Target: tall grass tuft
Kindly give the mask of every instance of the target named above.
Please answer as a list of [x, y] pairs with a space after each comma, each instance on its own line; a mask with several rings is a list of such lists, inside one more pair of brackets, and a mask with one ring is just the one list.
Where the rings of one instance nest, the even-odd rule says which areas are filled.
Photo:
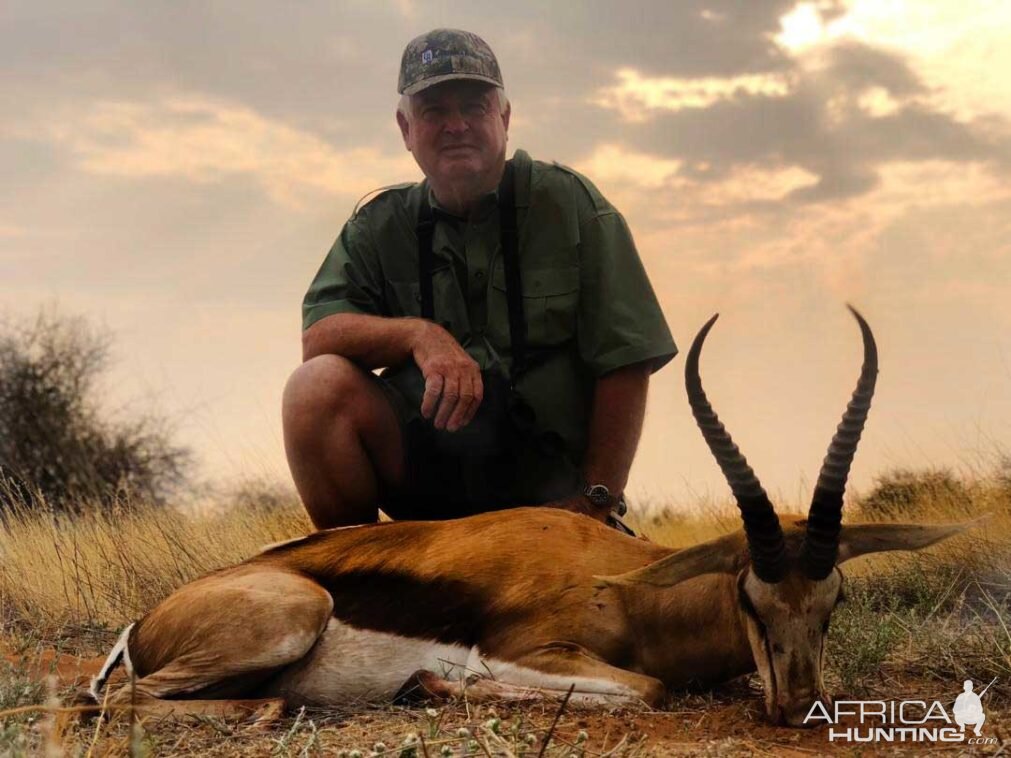
[[267, 544], [307, 534], [311, 526], [293, 497], [284, 503], [273, 496], [266, 504], [244, 492], [240, 501], [243, 508], [183, 509], [137, 503], [114, 509], [85, 508], [77, 515], [16, 506], [5, 513], [0, 530], [0, 604], [4, 623], [50, 641], [67, 635], [79, 639], [83, 633], [113, 630], [137, 618], [175, 588], [203, 574], [247, 558]]

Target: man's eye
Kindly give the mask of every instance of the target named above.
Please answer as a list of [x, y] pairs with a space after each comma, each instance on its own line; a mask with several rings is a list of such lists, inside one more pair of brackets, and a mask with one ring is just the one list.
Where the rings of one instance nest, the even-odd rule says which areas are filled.
[[488, 108], [484, 103], [479, 103], [475, 102], [464, 105], [464, 112], [467, 116], [480, 117], [486, 115]]

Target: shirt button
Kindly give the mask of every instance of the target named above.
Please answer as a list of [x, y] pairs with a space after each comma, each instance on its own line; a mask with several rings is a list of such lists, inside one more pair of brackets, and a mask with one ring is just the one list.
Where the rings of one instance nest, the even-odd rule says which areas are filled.
[[483, 270], [479, 270], [475, 272], [475, 278], [479, 281], [483, 281], [485, 277], [485, 274]]

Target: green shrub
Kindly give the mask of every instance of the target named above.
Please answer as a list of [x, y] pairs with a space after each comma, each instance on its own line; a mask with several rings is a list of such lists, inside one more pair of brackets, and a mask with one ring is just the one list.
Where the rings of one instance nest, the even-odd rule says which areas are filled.
[[865, 692], [902, 635], [902, 629], [889, 612], [894, 602], [887, 589], [879, 580], [853, 579], [846, 582], [846, 601], [839, 606], [832, 617], [827, 647], [827, 664], [829, 671], [837, 677], [845, 693], [854, 694]]
[[47, 506], [59, 510], [74, 510], [87, 503], [105, 506], [138, 498], [158, 503], [185, 480], [190, 460], [188, 451], [171, 443], [164, 420], [153, 414], [127, 419], [110, 419], [98, 401], [98, 381], [108, 365], [109, 337], [78, 321], [45, 312], [30, 324], [0, 326], [0, 508], [9, 508], [12, 503]]

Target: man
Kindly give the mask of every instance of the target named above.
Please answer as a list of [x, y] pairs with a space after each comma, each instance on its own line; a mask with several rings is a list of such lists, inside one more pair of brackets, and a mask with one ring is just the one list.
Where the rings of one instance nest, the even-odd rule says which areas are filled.
[[303, 302], [303, 363], [293, 374], [284, 392], [283, 413], [286, 452], [296, 485], [313, 523], [319, 528], [376, 521], [379, 506], [396, 518], [443, 518], [520, 505], [544, 504], [580, 512], [604, 521], [618, 508], [641, 430], [649, 375], [672, 358], [676, 349], [622, 217], [586, 179], [568, 169], [531, 160], [522, 150], [506, 162], [506, 143], [511, 112], [495, 56], [484, 41], [469, 32], [442, 29], [418, 37], [406, 47], [400, 68], [398, 122], [405, 144], [426, 176], [423, 183], [389, 188], [355, 211], [329, 252]]
[[957, 696], [953, 708], [954, 719], [964, 734], [966, 724], [974, 726], [974, 733], [977, 737], [981, 735], [981, 729], [985, 721], [985, 715], [983, 711], [980, 696], [974, 693], [972, 680], [964, 680], [963, 692]]

